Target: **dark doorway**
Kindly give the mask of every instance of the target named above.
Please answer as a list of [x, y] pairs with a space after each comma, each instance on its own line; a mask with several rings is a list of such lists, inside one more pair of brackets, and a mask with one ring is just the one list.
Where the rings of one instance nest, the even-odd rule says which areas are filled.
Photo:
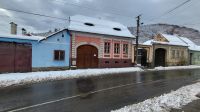
[[165, 59], [166, 61], [166, 50], [162, 48], [159, 48], [155, 50], [155, 67], [161, 66], [165, 67], [163, 66], [167, 66], [164, 64], [166, 64]]
[[98, 49], [96, 47], [89, 45], [81, 45], [83, 46], [79, 46], [77, 49], [77, 68], [98, 68]]
[[192, 61], [193, 53], [190, 53], [190, 65], [194, 64], [192, 63], [193, 59]]
[[145, 49], [138, 49], [138, 61], [137, 59], [138, 64], [141, 64], [141, 66], [147, 66], [147, 50]]
[[30, 72], [32, 69], [32, 48], [30, 44], [11, 43], [7, 42], [0, 42], [0, 73], [9, 72]]

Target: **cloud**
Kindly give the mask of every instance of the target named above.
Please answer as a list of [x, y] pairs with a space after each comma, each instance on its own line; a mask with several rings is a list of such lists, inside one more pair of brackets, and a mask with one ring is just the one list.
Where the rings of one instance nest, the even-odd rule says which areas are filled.
[[4, 9], [0, 8], [0, 15], [9, 16], [7, 17], [12, 17], [12, 14], [8, 11]]
[[[167, 11], [173, 8], [184, 1], [179, 0], [128, 0], [124, 1], [120, 0], [0, 0], [0, 7], [4, 8], [8, 8], [43, 14], [57, 17], [62, 18], [67, 18], [73, 15], [79, 14], [87, 16], [96, 17], [113, 21], [116, 21], [128, 26], [136, 26], [136, 22], [135, 18], [138, 14], [142, 14], [142, 19], [140, 20], [146, 24], [153, 23], [159, 23], [159, 22], [163, 23], [176, 24], [181, 25], [186, 23], [189, 24], [193, 23], [197, 23], [200, 18], [198, 13], [200, 2], [194, 0], [190, 3], [180, 8], [173, 12], [158, 19], [156, 19], [152, 22], [147, 22], [151, 19], [158, 17]], [[28, 31], [33, 32], [40, 32], [52, 30], [55, 28], [60, 28], [67, 27], [67, 21], [30, 15], [14, 12], [8, 11], [0, 8], [0, 15], [1, 19], [0, 24], [0, 29], [3, 29], [5, 27], [9, 29], [9, 23], [12, 21], [17, 23], [19, 27], [25, 27]], [[200, 29], [200, 24], [193, 25], [186, 25], [195, 28]], [[4, 31], [0, 30], [0, 32], [9, 33], [8, 30]]]

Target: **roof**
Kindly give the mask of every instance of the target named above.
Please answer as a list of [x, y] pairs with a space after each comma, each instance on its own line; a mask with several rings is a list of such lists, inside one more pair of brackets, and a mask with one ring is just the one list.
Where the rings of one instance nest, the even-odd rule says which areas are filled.
[[[189, 46], [178, 36], [177, 35], [160, 34], [165, 37], [169, 42], [166, 43], [166, 44], [169, 44], [169, 45]], [[165, 42], [164, 43], [165, 43]]]
[[143, 45], [151, 45], [155, 43], [156, 44], [162, 44], [169, 45], [184, 46], [188, 46], [188, 44], [187, 44], [179, 37], [174, 35], [162, 34], [161, 35], [165, 38], [166, 38], [168, 42], [166, 42], [156, 41], [155, 39], [149, 40], [143, 43]]
[[200, 46], [197, 45], [193, 42], [187, 38], [185, 37], [179, 37], [189, 46], [189, 50], [196, 51], [200, 51]]
[[124, 37], [128, 37], [135, 38], [130, 32], [127, 27], [123, 25], [120, 23], [106, 20], [94, 18], [80, 15], [74, 15], [76, 16], [71, 16], [70, 19], [71, 21], [69, 26], [68, 29], [73, 31], [77, 31], [91, 33], [102, 34], [116, 36]]
[[6, 34], [0, 34], [0, 38], [3, 38], [16, 39], [26, 40], [39, 41], [45, 38], [46, 37], [36, 36], [28, 36], [20, 35]]
[[150, 40], [149, 40], [143, 43], [143, 45], [152, 45], [153, 43], [153, 39], [152, 39]]

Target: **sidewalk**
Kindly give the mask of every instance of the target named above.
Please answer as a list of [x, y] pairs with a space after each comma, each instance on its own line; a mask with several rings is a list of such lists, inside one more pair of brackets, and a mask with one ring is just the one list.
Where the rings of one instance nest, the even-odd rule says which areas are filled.
[[200, 99], [195, 101], [194, 101], [185, 106], [181, 109], [177, 109], [179, 110], [175, 109], [174, 109], [170, 112], [199, 112], [200, 110]]
[[156, 67], [152, 69], [144, 69], [147, 71], [155, 71], [168, 70], [177, 70], [190, 69], [200, 69], [200, 65], [190, 65], [188, 66], [176, 66], [162, 67]]
[[[183, 109], [193, 109], [193, 105], [195, 105], [195, 107], [198, 107], [196, 110], [200, 110], [198, 109], [200, 104], [198, 100], [198, 102], [195, 101], [200, 99], [199, 98], [195, 96], [200, 93], [200, 82], [197, 82], [197, 83], [190, 85], [182, 87], [179, 89], [175, 91], [170, 92], [157, 97], [151, 98], [139, 103], [123, 107], [123, 108], [116, 110], [110, 112], [171, 112], [172, 109], [174, 109], [172, 112], [177, 112], [178, 111], [182, 112], [183, 111], [178, 109], [181, 108], [185, 106], [186, 104], [187, 106]], [[190, 110], [187, 112], [196, 112], [194, 111], [190, 111]], [[192, 102], [194, 103], [192, 104], [189, 103]], [[196, 111], [198, 112], [200, 111]], [[191, 104], [189, 105], [188, 104]], [[175, 110], [176, 109], [178, 110]]]
[[9, 87], [9, 86], [18, 85], [22, 85], [34, 83], [45, 81], [61, 80], [66, 79], [70, 79], [84, 77], [96, 76], [112, 74], [122, 73], [133, 72], [137, 72], [142, 71], [144, 70], [138, 67], [129, 67], [127, 68], [114, 68], [96, 69], [80, 69], [74, 70], [58, 71], [54, 71], [38, 72], [20, 73], [10, 73], [0, 74], [0, 88]]

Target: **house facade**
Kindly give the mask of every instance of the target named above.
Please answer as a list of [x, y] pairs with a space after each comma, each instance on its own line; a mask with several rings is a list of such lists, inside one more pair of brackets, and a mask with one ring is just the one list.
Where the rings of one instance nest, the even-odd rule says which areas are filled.
[[[71, 17], [71, 21], [68, 28], [57, 32], [53, 34], [46, 37], [34, 36], [16, 35], [17, 31], [12, 34], [0, 35], [0, 73], [5, 72], [25, 72], [45, 70], [59, 70], [66, 69], [70, 67], [83, 68], [99, 68], [122, 67], [128, 67], [132, 66], [132, 42], [136, 39], [129, 31], [127, 27], [119, 23], [105, 20], [99, 19], [78, 15]], [[14, 29], [11, 24], [11, 29], [16, 31], [17, 27], [16, 23]]]
[[[71, 37], [71, 66], [75, 66], [78, 68], [100, 68], [121, 67], [128, 67], [132, 66], [132, 57], [131, 59], [132, 51], [132, 41], [134, 41], [135, 37], [130, 33], [127, 27], [119, 23], [105, 20], [88, 17], [77, 15], [71, 17], [71, 20], [69, 28], [70, 33]], [[80, 21], [78, 22], [75, 21]]]
[[[189, 54], [188, 46], [180, 37], [172, 35], [163, 34], [159, 34], [155, 36], [154, 39], [147, 41], [142, 44], [144, 46], [149, 46], [146, 48], [147, 54], [148, 56], [149, 54], [149, 58], [147, 58], [148, 60], [149, 66], [153, 67], [160, 66], [171, 66], [188, 65], [189, 63], [189, 58], [188, 54]], [[144, 53], [143, 55], [145, 55]], [[144, 50], [144, 47], [143, 48]]]
[[42, 39], [42, 40], [32, 43], [32, 65], [33, 71], [44, 70], [58, 70], [67, 69], [71, 66], [70, 65], [70, 44], [71, 41], [69, 32], [67, 29], [63, 29], [65, 30], [60, 31]]
[[63, 33], [58, 33], [50, 36], [46, 38], [46, 37], [33, 36], [15, 35], [6, 34], [4, 35], [0, 35], [0, 62], [1, 60], [0, 67], [0, 73], [3, 72], [26, 72], [42, 70], [49, 70], [60, 69], [69, 68], [70, 39], [69, 31], [65, 30], [61, 32]]
[[185, 37], [181, 37], [181, 38], [189, 47], [189, 64], [192, 65], [200, 65], [200, 46], [197, 45], [193, 42], [187, 38]]
[[[139, 65], [146, 67], [150, 67], [153, 62], [152, 63], [153, 59], [153, 49], [152, 45], [148, 45], [140, 44], [138, 46], [138, 56], [136, 61], [135, 59], [136, 57], [135, 52], [132, 52], [132, 63], [137, 63]], [[136, 49], [135, 44], [133, 44], [132, 51], [135, 51]]]

